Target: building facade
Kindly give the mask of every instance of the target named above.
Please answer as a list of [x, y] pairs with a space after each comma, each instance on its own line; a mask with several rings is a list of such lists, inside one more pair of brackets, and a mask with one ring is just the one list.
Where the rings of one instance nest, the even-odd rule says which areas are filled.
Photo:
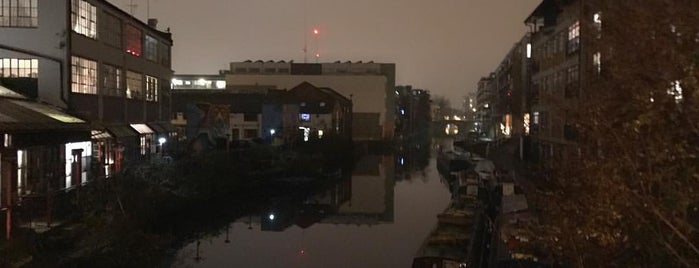
[[226, 82], [228, 87], [234, 89], [238, 88], [251, 90], [256, 88], [264, 90], [268, 88], [289, 89], [303, 82], [308, 82], [316, 86], [331, 88], [352, 101], [353, 107], [352, 125], [353, 141], [379, 141], [393, 138], [395, 126], [395, 93], [395, 64], [386, 63], [338, 62], [331, 63], [301, 64], [290, 62], [254, 61], [230, 63], [230, 70], [225, 71]]

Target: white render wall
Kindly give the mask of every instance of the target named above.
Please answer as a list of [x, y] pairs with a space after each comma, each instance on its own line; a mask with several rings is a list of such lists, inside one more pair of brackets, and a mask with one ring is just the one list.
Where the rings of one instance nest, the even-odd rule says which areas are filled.
[[[69, 22], [69, 0], [38, 0], [38, 28], [22, 28], [0, 27], [0, 44], [30, 52], [26, 54], [18, 53], [11, 50], [0, 49], [0, 58], [39, 58], [39, 66], [38, 97], [40, 101], [66, 108], [67, 104], [62, 100], [61, 95], [66, 96], [68, 89], [70, 59], [67, 59], [68, 51], [67, 39], [70, 35]], [[62, 62], [27, 54], [39, 53]], [[61, 84], [61, 65], [63, 65], [63, 79]]]

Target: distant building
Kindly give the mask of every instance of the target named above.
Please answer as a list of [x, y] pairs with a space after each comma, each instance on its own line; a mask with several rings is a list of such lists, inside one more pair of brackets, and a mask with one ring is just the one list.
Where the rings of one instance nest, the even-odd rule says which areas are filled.
[[[170, 122], [181, 129], [182, 137], [190, 141], [205, 133], [210, 141], [221, 139], [230, 141], [261, 139], [270, 141], [277, 138], [287, 141], [298, 139], [322, 138], [325, 136], [338, 135], [345, 138], [350, 138], [351, 128], [352, 104], [350, 100], [329, 88], [320, 88], [306, 82], [287, 90], [270, 89], [263, 93], [237, 93], [233, 90], [209, 89], [173, 89], [173, 109], [174, 119]], [[219, 124], [212, 124], [215, 120]], [[176, 79], [183, 77], [178, 75]]]
[[289, 89], [303, 82], [308, 82], [316, 86], [331, 88], [352, 101], [353, 105], [353, 139], [357, 141], [365, 141], [391, 139], [394, 132], [395, 108], [395, 64], [380, 63], [344, 62], [308, 64], [302, 64], [290, 62], [254, 61], [230, 63], [230, 70], [225, 71], [227, 87], [235, 90], [236, 88], [249, 89], [257, 87], [261, 90], [271, 87], [278, 89]]

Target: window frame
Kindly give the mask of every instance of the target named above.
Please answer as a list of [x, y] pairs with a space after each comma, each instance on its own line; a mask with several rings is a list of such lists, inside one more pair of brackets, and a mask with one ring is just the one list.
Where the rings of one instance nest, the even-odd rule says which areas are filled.
[[71, 56], [71, 93], [86, 94], [97, 95], [97, 61], [92, 60], [78, 56]]
[[[17, 28], [38, 28], [38, 0], [0, 0], [0, 27]], [[25, 13], [21, 15], [18, 13]]]

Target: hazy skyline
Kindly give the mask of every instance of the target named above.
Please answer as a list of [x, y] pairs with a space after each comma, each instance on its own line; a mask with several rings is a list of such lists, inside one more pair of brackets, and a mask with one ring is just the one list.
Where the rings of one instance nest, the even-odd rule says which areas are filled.
[[[469, 92], [475, 90], [478, 79], [494, 70], [514, 44], [525, 34], [527, 29], [523, 21], [542, 0], [475, 0], [469, 1], [451, 0], [429, 1], [407, 0], [358, 0], [352, 1], [324, 0], [212, 0], [182, 1], [150, 0], [150, 17], [159, 19], [159, 30], [170, 29], [173, 34], [173, 70], [179, 74], [213, 74], [222, 69], [228, 69], [229, 62], [249, 60], [292, 60], [303, 63], [304, 34], [307, 38], [308, 50], [308, 62], [315, 62], [316, 47], [321, 56], [319, 62], [349, 61], [369, 61], [395, 63], [397, 70], [397, 85], [411, 85], [451, 99], [454, 106]], [[147, 0], [133, 0], [136, 18], [146, 21]], [[130, 0], [108, 0], [128, 12]], [[320, 32], [317, 42], [310, 33], [315, 26]]]

